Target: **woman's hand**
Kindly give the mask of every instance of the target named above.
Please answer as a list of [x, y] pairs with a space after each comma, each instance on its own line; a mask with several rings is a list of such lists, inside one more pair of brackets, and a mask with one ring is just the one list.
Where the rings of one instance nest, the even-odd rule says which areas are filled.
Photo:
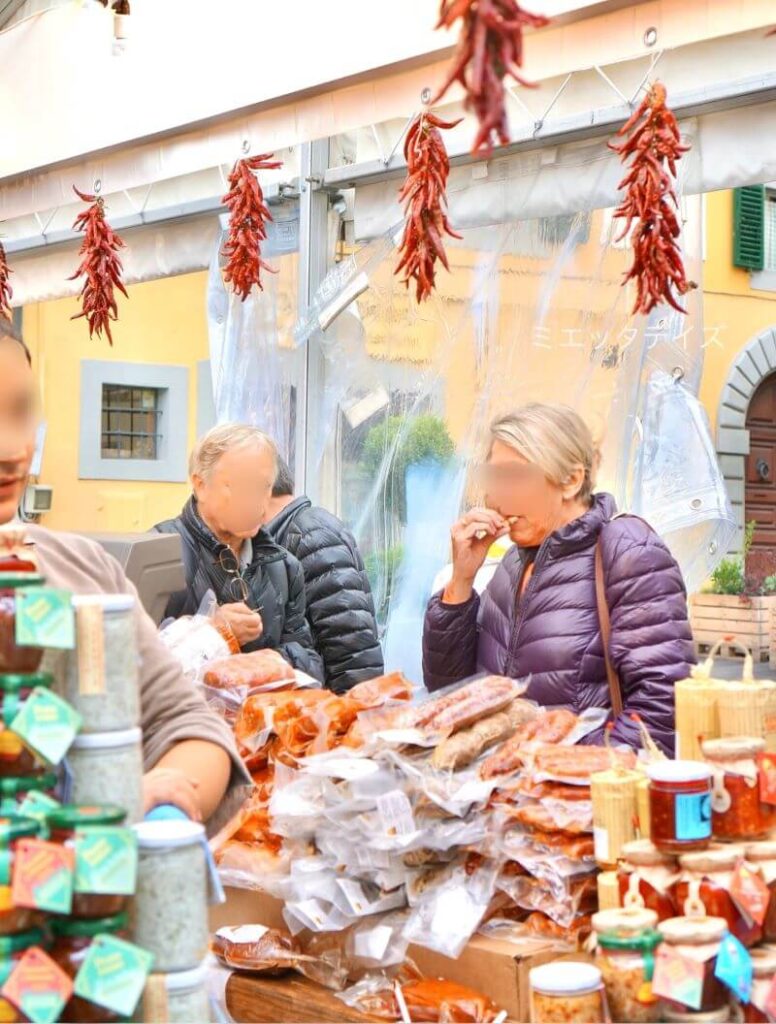
[[452, 579], [442, 596], [445, 603], [456, 604], [465, 603], [471, 596], [475, 577], [484, 563], [489, 549], [495, 540], [507, 534], [509, 530], [507, 522], [497, 513], [492, 510], [478, 508], [470, 511], [454, 524], [451, 531], [453, 567]]
[[244, 602], [223, 605], [216, 611], [215, 618], [216, 623], [226, 625], [233, 634], [241, 648], [258, 639], [263, 631], [263, 623], [259, 613], [250, 609]]
[[174, 805], [184, 812], [192, 820], [196, 822], [202, 821], [199, 799], [199, 782], [174, 768], [158, 767], [144, 774], [143, 781], [144, 810], [146, 814], [155, 807], [166, 804]]

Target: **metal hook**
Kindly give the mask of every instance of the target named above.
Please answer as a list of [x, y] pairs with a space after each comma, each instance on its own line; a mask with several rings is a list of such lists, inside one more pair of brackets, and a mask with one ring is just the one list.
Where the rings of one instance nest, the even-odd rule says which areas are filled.
[[95, 178], [93, 185], [93, 190], [95, 195], [99, 195], [101, 191], [102, 187], [102, 182], [100, 178]]
[[685, 376], [685, 372], [683, 368], [679, 366], [675, 366], [672, 372], [672, 377], [675, 383], [678, 384], [683, 380]]
[[249, 139], [245, 138], [242, 143], [242, 150], [243, 154], [247, 156], [250, 152], [251, 147]]
[[424, 106], [430, 104], [432, 97], [432, 90], [428, 87], [424, 87], [421, 92], [420, 97], [421, 102]]

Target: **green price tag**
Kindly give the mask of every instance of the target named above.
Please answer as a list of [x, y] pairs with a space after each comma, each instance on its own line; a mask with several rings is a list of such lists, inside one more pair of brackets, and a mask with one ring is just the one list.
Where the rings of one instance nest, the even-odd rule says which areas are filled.
[[131, 895], [135, 892], [138, 856], [136, 835], [130, 828], [91, 826], [77, 830], [75, 837], [75, 892], [98, 894]]
[[37, 587], [16, 589], [15, 596], [15, 633], [16, 645], [21, 646], [66, 649], [70, 650], [75, 648], [75, 619], [71, 595], [69, 591]]
[[29, 791], [19, 805], [16, 813], [22, 816], [32, 818], [44, 824], [49, 813], [53, 810], [61, 806], [57, 800], [45, 793], [34, 791]]
[[81, 716], [63, 699], [47, 689], [35, 688], [9, 727], [18, 736], [39, 756], [53, 766], [61, 762], [76, 736], [82, 721]]
[[30, 947], [16, 965], [2, 989], [2, 995], [22, 1011], [24, 1018], [37, 1024], [52, 1024], [60, 1019], [60, 1015], [71, 995], [73, 987], [70, 977], [39, 947]]
[[139, 947], [109, 934], [100, 934], [94, 938], [75, 979], [75, 992], [78, 996], [124, 1017], [129, 1017], [133, 1014], [145, 988], [146, 979], [152, 967], [153, 956]]

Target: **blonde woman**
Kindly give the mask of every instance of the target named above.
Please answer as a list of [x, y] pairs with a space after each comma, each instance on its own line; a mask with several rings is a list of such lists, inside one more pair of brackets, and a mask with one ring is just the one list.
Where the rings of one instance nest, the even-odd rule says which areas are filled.
[[[453, 579], [429, 602], [424, 629], [424, 673], [427, 686], [433, 690], [482, 670], [530, 680], [527, 696], [548, 707], [564, 706], [578, 713], [589, 707], [611, 707], [612, 673], [624, 704], [614, 723], [613, 740], [639, 747], [638, 729], [631, 716], [636, 712], [665, 751], [673, 754], [674, 706], [673, 687], [695, 661], [684, 584], [679, 567], [662, 541], [644, 521], [630, 516], [617, 517], [613, 497], [593, 491], [598, 458], [590, 432], [580, 416], [565, 407], [533, 404], [498, 420], [491, 427], [487, 460], [480, 470], [487, 507], [471, 510], [452, 527]], [[495, 539], [508, 536], [514, 543], [481, 598], [473, 583]], [[602, 614], [610, 619], [607, 667], [602, 638]], [[596, 549], [600, 549], [601, 585], [596, 587]], [[589, 737], [587, 742], [601, 742], [601, 733]]]

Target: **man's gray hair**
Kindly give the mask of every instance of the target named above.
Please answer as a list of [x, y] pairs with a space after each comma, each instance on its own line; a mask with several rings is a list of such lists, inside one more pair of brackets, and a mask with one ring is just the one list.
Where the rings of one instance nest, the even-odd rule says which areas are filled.
[[200, 476], [204, 481], [208, 479], [218, 461], [226, 452], [254, 445], [270, 452], [276, 467], [278, 462], [278, 452], [275, 443], [270, 436], [252, 426], [236, 423], [228, 423], [214, 427], [198, 441], [191, 453], [189, 461], [189, 477]]

